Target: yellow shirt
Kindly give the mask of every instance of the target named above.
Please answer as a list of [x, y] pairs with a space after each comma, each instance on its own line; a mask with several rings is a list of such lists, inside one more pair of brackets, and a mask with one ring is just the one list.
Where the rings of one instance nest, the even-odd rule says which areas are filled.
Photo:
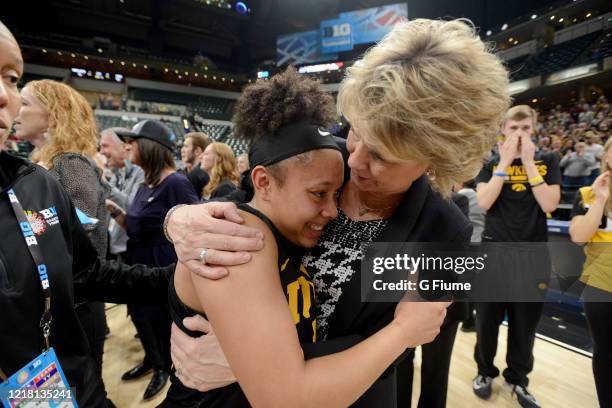
[[[580, 280], [588, 285], [608, 292], [612, 292], [612, 213], [607, 216], [602, 217], [602, 221], [596, 232], [584, 248], [586, 258]], [[595, 201], [595, 195], [590, 186], [581, 188], [574, 207], [574, 214], [585, 214]]]

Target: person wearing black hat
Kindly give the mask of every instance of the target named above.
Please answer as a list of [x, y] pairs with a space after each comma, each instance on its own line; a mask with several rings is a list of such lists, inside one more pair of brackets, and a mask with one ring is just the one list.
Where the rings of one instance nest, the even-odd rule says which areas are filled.
[[[145, 120], [136, 124], [131, 131], [116, 131], [117, 135], [130, 146], [130, 161], [144, 169], [145, 177], [144, 182], [139, 188], [132, 204], [126, 214], [119, 210], [114, 219], [126, 229], [128, 237], [126, 259], [127, 264], [144, 264], [150, 266], [166, 266], [176, 262], [176, 255], [172, 246], [166, 239], [163, 233], [163, 220], [169, 209], [178, 204], [190, 204], [198, 201], [198, 197], [192, 185], [185, 176], [175, 171], [175, 165], [172, 153], [174, 146], [174, 135], [166, 125], [154, 120]], [[135, 379], [153, 370], [153, 375], [143, 397], [146, 400], [152, 398], [162, 390], [167, 381], [171, 363], [170, 358], [170, 328], [171, 322], [166, 308], [159, 306], [142, 306], [128, 305], [128, 309], [143, 345], [145, 356], [143, 363], [123, 374], [122, 380]]]

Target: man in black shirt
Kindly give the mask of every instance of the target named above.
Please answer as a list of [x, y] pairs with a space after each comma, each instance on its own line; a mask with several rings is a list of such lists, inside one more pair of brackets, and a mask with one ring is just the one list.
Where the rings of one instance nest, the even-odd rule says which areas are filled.
[[[499, 153], [486, 163], [477, 178], [477, 197], [479, 206], [487, 211], [482, 242], [547, 242], [547, 229], [546, 214], [555, 210], [559, 202], [561, 177], [557, 155], [536, 151], [532, 138], [536, 121], [536, 113], [530, 106], [520, 105], [512, 108], [506, 113], [502, 127], [504, 140], [498, 144]], [[508, 317], [508, 345], [507, 358], [508, 368], [504, 370], [505, 384], [522, 407], [539, 407], [537, 400], [527, 391], [528, 381], [527, 374], [533, 369], [533, 348], [536, 330], [542, 311], [543, 303], [526, 303], [513, 301], [506, 303], [477, 303], [477, 340], [475, 356], [478, 366], [478, 374], [473, 383], [473, 390], [479, 398], [488, 399], [491, 394], [493, 378], [500, 374], [493, 363], [496, 351], [499, 326], [507, 314]], [[517, 258], [520, 262], [519, 268], [542, 259], [544, 254], [526, 254], [524, 250]], [[547, 276], [550, 274], [550, 263], [545, 266], [546, 271], [537, 271]], [[509, 245], [504, 247], [504, 251], [511, 249]]]
[[194, 187], [196, 192], [201, 199], [202, 195], [202, 191], [210, 179], [209, 175], [200, 167], [200, 160], [203, 153], [206, 148], [211, 142], [209, 138], [206, 134], [199, 132], [193, 132], [185, 135], [184, 143], [181, 149], [181, 160], [186, 164], [185, 174]]

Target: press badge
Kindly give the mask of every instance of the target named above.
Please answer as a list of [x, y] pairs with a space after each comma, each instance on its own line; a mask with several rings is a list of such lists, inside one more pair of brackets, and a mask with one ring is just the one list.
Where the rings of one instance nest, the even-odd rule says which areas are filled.
[[0, 400], [5, 408], [67, 408], [78, 407], [74, 390], [70, 388], [53, 348], [50, 348], [19, 370], [0, 385]]

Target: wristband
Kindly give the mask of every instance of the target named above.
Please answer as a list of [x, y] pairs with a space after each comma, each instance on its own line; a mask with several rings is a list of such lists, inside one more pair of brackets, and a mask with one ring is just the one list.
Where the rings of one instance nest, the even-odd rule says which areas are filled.
[[188, 205], [186, 204], [178, 204], [171, 208], [167, 213], [163, 223], [163, 232], [166, 238], [169, 242], [173, 244], [173, 241], [169, 235], [167, 229], [168, 224], [170, 217], [174, 211], [181, 207]]
[[497, 172], [494, 172], [494, 176], [505, 177], [506, 177], [509, 175], [505, 172], [499, 171], [495, 171]]
[[545, 184], [545, 181], [543, 180], [539, 182], [534, 184], [530, 184], [532, 189], [538, 186]]
[[536, 184], [540, 182], [543, 182], [544, 180], [542, 176], [536, 176], [538, 177], [529, 178], [528, 181], [531, 185]]

